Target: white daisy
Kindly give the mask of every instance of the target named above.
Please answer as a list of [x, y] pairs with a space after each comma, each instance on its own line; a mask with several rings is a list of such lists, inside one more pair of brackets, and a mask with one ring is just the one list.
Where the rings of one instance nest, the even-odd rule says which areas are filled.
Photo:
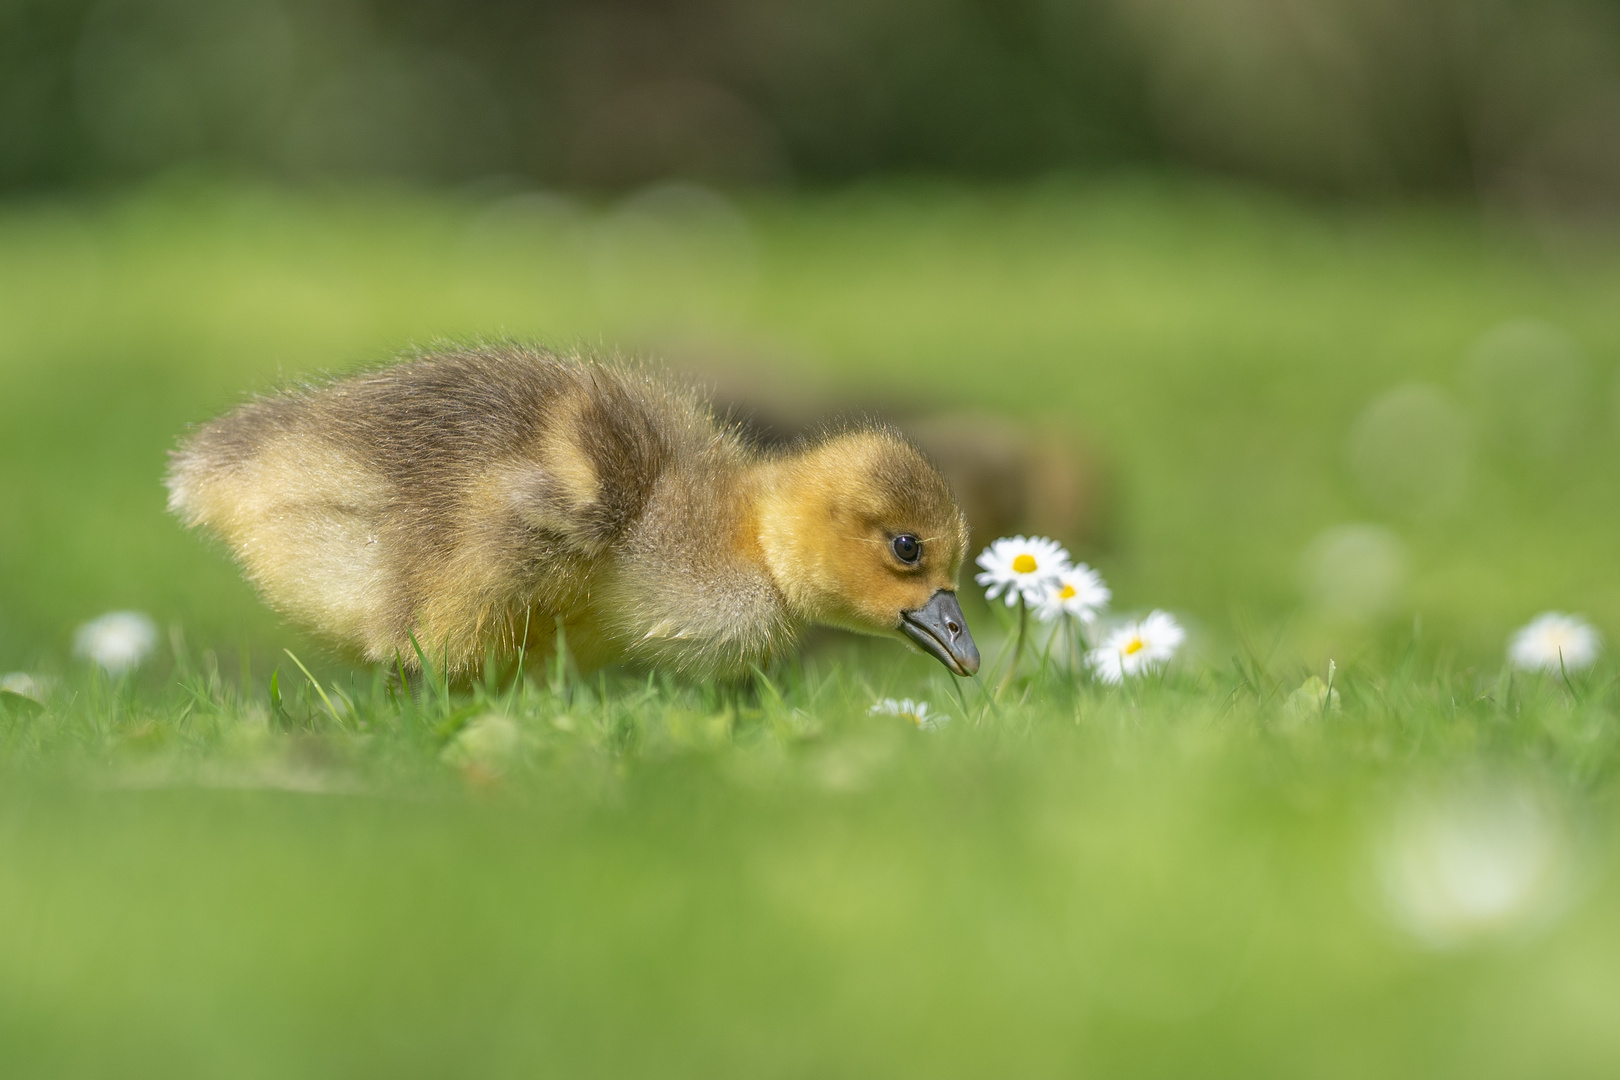
[[875, 703], [869, 710], [869, 715], [884, 715], [902, 717], [910, 721], [922, 730], [936, 730], [950, 723], [951, 718], [948, 714], [931, 713], [929, 704], [925, 701], [915, 701], [911, 699], [902, 699], [884, 698]]
[[1424, 944], [1435, 949], [1453, 949], [1526, 930], [1556, 914], [1567, 901], [1574, 867], [1568, 825], [1556, 804], [1537, 791], [1501, 777], [1494, 787], [1433, 791], [1410, 798], [1389, 823], [1378, 853], [1385, 898], [1395, 921]]
[[0, 677], [0, 689], [42, 703], [46, 689], [42, 680], [26, 672], [11, 672]]
[[1579, 617], [1555, 612], [1541, 614], [1514, 634], [1508, 645], [1508, 659], [1514, 666], [1522, 669], [1552, 671], [1585, 669], [1594, 662], [1600, 650], [1601, 638], [1595, 629]]
[[1087, 663], [1101, 681], [1116, 684], [1168, 662], [1185, 639], [1185, 632], [1172, 616], [1162, 611], [1155, 610], [1141, 620], [1122, 625], [1109, 633], [1098, 648], [1087, 653]]
[[986, 597], [991, 600], [1004, 593], [1007, 606], [1013, 606], [1020, 596], [1032, 605], [1040, 603], [1049, 584], [1070, 567], [1068, 552], [1060, 545], [1049, 538], [1016, 536], [997, 540], [978, 555], [976, 562], [984, 570], [974, 578], [978, 584], [987, 587]]
[[480, 766], [498, 774], [523, 749], [524, 737], [522, 730], [514, 720], [502, 714], [491, 712], [475, 718], [467, 723], [447, 745], [441, 755], [446, 761], [463, 766]]
[[112, 675], [119, 675], [141, 664], [157, 644], [157, 627], [150, 617], [141, 612], [124, 611], [106, 614], [79, 627], [75, 636], [74, 654], [90, 660]]
[[1036, 611], [1043, 621], [1053, 621], [1064, 615], [1071, 615], [1086, 623], [1093, 622], [1111, 598], [1111, 592], [1097, 572], [1083, 562], [1060, 572], [1045, 589]]

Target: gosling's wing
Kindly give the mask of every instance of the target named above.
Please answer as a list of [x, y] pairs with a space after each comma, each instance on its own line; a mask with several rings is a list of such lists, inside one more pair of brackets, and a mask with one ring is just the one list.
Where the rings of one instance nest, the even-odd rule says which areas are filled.
[[311, 398], [312, 415], [361, 462], [394, 485], [402, 502], [413, 508], [430, 541], [452, 540], [473, 518], [514, 515], [573, 551], [595, 554], [611, 544], [639, 514], [670, 453], [673, 429], [691, 425], [682, 416], [693, 407], [682, 393], [624, 368], [558, 357], [539, 349], [505, 345], [442, 352], [333, 384]]
[[517, 515], [534, 528], [553, 536], [568, 549], [586, 556], [599, 555], [621, 538], [641, 514], [689, 426], [687, 402], [672, 390], [618, 370], [592, 367], [581, 370], [578, 378], [548, 411], [547, 423], [527, 453], [509, 463], [503, 479]]

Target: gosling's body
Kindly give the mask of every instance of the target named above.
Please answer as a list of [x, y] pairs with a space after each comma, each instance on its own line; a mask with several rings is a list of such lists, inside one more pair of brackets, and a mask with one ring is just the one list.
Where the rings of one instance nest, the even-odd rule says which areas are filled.
[[[796, 454], [763, 455], [726, 427], [693, 394], [628, 366], [563, 358], [538, 349], [507, 346], [437, 354], [317, 387], [255, 400], [200, 429], [175, 455], [169, 482], [171, 509], [221, 536], [271, 607], [369, 661], [414, 660], [411, 633], [432, 658], [446, 655], [454, 672], [474, 670], [488, 655], [550, 649], [561, 624], [571, 652], [587, 667], [625, 659], [702, 677], [739, 675], [785, 651], [808, 623], [823, 622], [876, 633], [903, 632], [945, 657], [904, 623], [936, 593], [953, 590], [966, 540], [962, 519], [938, 473], [900, 436], [882, 429], [851, 433]], [[932, 550], [916, 567], [874, 561], [871, 548], [897, 529], [917, 530]]]

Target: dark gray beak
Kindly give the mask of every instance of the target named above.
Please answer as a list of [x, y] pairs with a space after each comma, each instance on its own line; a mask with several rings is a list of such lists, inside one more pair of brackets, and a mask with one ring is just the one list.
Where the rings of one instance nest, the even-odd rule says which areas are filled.
[[902, 613], [900, 629], [924, 650], [938, 659], [956, 675], [973, 676], [980, 668], [980, 657], [954, 592], [941, 589], [934, 594], [922, 608]]

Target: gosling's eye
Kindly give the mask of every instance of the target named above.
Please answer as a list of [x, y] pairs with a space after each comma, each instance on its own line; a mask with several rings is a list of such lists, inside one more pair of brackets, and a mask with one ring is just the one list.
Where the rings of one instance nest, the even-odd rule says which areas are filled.
[[902, 534], [895, 537], [891, 543], [891, 547], [895, 555], [901, 562], [909, 565], [914, 564], [919, 560], [922, 552], [922, 541], [913, 534]]

